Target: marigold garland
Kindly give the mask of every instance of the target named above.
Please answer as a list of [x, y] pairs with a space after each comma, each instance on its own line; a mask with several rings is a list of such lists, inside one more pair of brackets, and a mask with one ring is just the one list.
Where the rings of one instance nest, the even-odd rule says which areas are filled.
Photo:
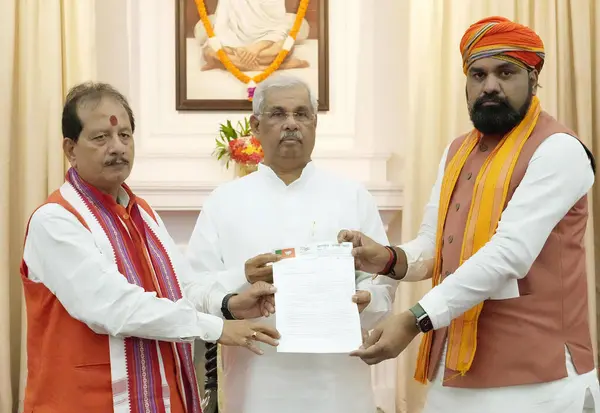
[[[249, 84], [254, 83], [253, 87], [248, 87], [248, 96], [251, 101], [253, 96], [255, 85], [266, 79], [279, 68], [289, 53], [288, 49], [283, 48], [278, 54], [271, 64], [261, 73], [251, 78], [245, 74], [236, 66], [231, 61], [222, 47], [216, 51], [217, 56], [226, 69], [237, 78], [244, 83]], [[288, 35], [295, 41], [308, 7], [310, 0], [301, 0], [297, 12], [295, 21]], [[195, 0], [199, 15], [209, 39], [216, 36], [207, 14], [206, 8], [203, 0]]]

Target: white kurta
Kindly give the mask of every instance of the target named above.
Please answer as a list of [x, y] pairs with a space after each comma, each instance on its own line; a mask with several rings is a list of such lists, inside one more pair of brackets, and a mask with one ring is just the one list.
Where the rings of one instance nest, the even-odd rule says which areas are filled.
[[[81, 224], [76, 216], [59, 205], [50, 203], [41, 207], [32, 215], [23, 255], [29, 271], [28, 276], [31, 281], [44, 284], [57, 298], [72, 317], [88, 325], [94, 332], [115, 337], [136, 337], [175, 342], [183, 341], [190, 342], [196, 339], [215, 341], [221, 336], [223, 325], [220, 308], [222, 299], [226, 293], [218, 283], [209, 284], [192, 272], [187, 261], [168, 233], [160, 218], [157, 232], [172, 261], [184, 298], [176, 302], [157, 297], [156, 292], [146, 292], [143, 288], [129, 283], [119, 271], [112, 257], [99, 248], [92, 233]], [[120, 191], [121, 204], [127, 205], [128, 199], [125, 191]], [[142, 216], [146, 219], [151, 219], [143, 211]]]
[[[430, 317], [435, 329], [447, 327], [452, 320], [483, 300], [509, 298], [510, 292], [518, 291], [517, 280], [524, 277], [539, 254], [552, 230], [568, 211], [592, 186], [594, 178], [588, 157], [582, 145], [571, 136], [560, 133], [549, 137], [537, 148], [530, 161], [525, 175], [503, 213], [494, 237], [450, 276], [424, 296], [420, 303]], [[582, 413], [585, 399], [587, 408], [600, 401], [600, 392], [595, 370], [578, 376], [567, 350], [566, 365], [569, 377], [550, 383], [490, 389], [468, 389], [445, 387], [441, 384], [444, 356], [437, 377], [430, 389], [425, 413], [459, 412], [468, 413]], [[437, 226], [438, 207], [448, 148], [447, 148], [440, 163], [437, 177], [417, 239], [400, 246], [407, 254], [409, 269], [404, 281], [414, 281], [431, 277]]]
[[[206, 201], [191, 238], [187, 255], [196, 272], [229, 270], [229, 275], [219, 274], [219, 282], [232, 291], [240, 291], [248, 286], [244, 271], [244, 262], [257, 255], [288, 247], [294, 247], [317, 242], [336, 242], [340, 229], [354, 229], [362, 231], [381, 243], [387, 244], [387, 239], [376, 204], [367, 190], [357, 183], [315, 168], [311, 161], [300, 178], [287, 187], [270, 168], [260, 164], [257, 172], [217, 188]], [[225, 413], [373, 413], [375, 409], [370, 378], [370, 368], [359, 359], [343, 355], [278, 354], [274, 349], [262, 345], [265, 355], [257, 356], [244, 349], [224, 348], [224, 387]], [[362, 326], [371, 327], [391, 310], [394, 289], [380, 277], [373, 283], [369, 274], [357, 273], [357, 288], [371, 290], [372, 302], [361, 315]], [[276, 316], [260, 320], [274, 325]]]
[[222, 45], [233, 47], [247, 46], [258, 41], [271, 41], [276, 42], [283, 41], [286, 37], [289, 29], [285, 4], [285, 0], [219, 0], [215, 14], [215, 20], [214, 27], [215, 33]]

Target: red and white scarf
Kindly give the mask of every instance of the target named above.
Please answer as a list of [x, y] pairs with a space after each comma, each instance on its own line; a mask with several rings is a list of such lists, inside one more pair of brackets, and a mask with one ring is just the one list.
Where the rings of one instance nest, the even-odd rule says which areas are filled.
[[[114, 413], [170, 413], [170, 391], [166, 378], [158, 341], [132, 337], [125, 338], [109, 336], [111, 371]], [[130, 283], [143, 287], [141, 274], [138, 274], [132, 258], [141, 251], [132, 250], [127, 229], [116, 213], [108, 207], [89, 185], [83, 181], [72, 167], [67, 174], [67, 180], [60, 190], [64, 198], [81, 214], [101, 251], [107, 256], [113, 257], [119, 271]], [[154, 286], [158, 297], [165, 298], [176, 301], [182, 298], [181, 288], [170, 257], [160, 239], [162, 231], [151, 211], [146, 211], [135, 203], [131, 210], [132, 219], [143, 224], [143, 228], [139, 228], [144, 239], [146, 252], [143, 259], [148, 259]], [[187, 413], [202, 413], [192, 355], [192, 348], [190, 343], [171, 343], [178, 374], [178, 384], [183, 393], [183, 400]], [[135, 197], [125, 184], [123, 188], [134, 201]]]

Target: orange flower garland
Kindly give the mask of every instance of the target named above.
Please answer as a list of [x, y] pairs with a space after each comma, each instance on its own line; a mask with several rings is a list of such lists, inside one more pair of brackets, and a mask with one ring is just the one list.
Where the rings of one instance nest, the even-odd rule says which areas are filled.
[[[271, 64], [261, 73], [251, 78], [245, 74], [236, 66], [231, 61], [224, 50], [220, 48], [216, 52], [219, 59], [226, 69], [237, 78], [244, 83], [253, 85], [248, 87], [249, 100], [252, 100], [255, 85], [264, 80], [279, 68], [287, 56], [290, 50], [283, 47]], [[295, 21], [287, 37], [295, 41], [308, 7], [310, 0], [301, 0], [296, 16]], [[195, 0], [200, 17], [209, 39], [216, 36], [207, 14], [206, 8], [203, 0]]]

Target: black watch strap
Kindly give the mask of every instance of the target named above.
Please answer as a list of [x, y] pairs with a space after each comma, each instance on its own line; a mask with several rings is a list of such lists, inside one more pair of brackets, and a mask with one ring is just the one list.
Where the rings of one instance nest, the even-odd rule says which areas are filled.
[[221, 311], [223, 315], [226, 320], [235, 320], [235, 318], [229, 309], [229, 300], [234, 296], [239, 295], [235, 293], [226, 294], [222, 301], [221, 310]]
[[410, 309], [411, 313], [415, 316], [416, 320], [416, 326], [422, 333], [426, 333], [433, 330], [433, 326], [429, 316], [425, 311], [420, 304], [417, 304]]

